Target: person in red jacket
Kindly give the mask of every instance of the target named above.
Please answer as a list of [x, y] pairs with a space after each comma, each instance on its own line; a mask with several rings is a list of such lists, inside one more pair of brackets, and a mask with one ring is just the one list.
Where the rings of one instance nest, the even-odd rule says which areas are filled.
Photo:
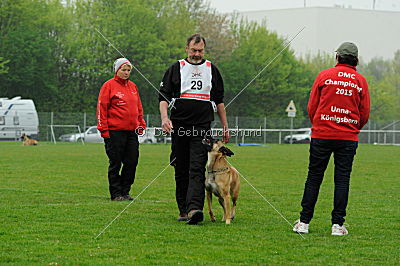
[[129, 60], [125, 58], [119, 58], [114, 63], [114, 77], [103, 84], [99, 94], [97, 108], [97, 127], [104, 139], [106, 153], [109, 159], [108, 175], [110, 196], [112, 201], [133, 200], [129, 193], [135, 178], [136, 167], [138, 163], [139, 153], [139, 149], [138, 134], [142, 134], [146, 127], [146, 123], [143, 119], [143, 110], [137, 87], [129, 78], [131, 72], [132, 66]]
[[337, 65], [333, 68], [327, 69], [319, 73], [312, 87], [308, 104], [308, 112], [312, 127], [308, 173], [301, 205], [300, 218], [294, 226], [293, 231], [299, 233], [308, 233], [309, 225], [313, 215], [323, 177], [332, 153], [334, 154], [334, 181], [335, 185], [334, 192], [334, 207], [331, 214], [332, 228], [332, 235], [347, 235], [348, 232], [344, 225], [348, 200], [350, 176], [354, 157], [358, 146], [358, 134], [368, 120], [370, 111], [370, 99], [367, 82], [363, 76], [355, 71], [358, 63], [358, 48], [354, 43], [344, 42], [336, 51]]

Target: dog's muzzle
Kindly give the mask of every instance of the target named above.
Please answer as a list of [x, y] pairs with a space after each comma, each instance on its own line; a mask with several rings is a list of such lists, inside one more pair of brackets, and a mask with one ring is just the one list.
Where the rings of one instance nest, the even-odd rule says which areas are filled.
[[207, 150], [207, 152], [210, 152], [212, 149], [213, 143], [214, 145], [215, 140], [211, 138], [205, 138], [202, 140], [202, 144], [205, 145], [205, 146]]

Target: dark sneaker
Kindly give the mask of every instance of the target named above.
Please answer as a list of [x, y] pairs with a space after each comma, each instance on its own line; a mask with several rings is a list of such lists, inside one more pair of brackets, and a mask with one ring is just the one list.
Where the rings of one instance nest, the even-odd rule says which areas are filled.
[[186, 214], [180, 214], [177, 219], [177, 221], [187, 221], [188, 219], [188, 215]]
[[132, 201], [135, 199], [133, 198], [128, 194], [122, 197], [124, 199], [122, 200]]
[[188, 219], [186, 223], [190, 225], [194, 225], [198, 224], [198, 223], [203, 221], [204, 215], [203, 217], [203, 212], [200, 210], [191, 210], [188, 214]]
[[121, 201], [125, 200], [124, 197], [120, 196], [118, 196], [116, 197], [111, 199], [111, 201]]

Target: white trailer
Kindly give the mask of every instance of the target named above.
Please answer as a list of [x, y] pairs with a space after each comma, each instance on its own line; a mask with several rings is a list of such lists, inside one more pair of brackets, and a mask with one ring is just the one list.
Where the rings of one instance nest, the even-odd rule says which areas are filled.
[[31, 137], [31, 138], [38, 139], [38, 135], [39, 131], [38, 129], [39, 123], [37, 112], [34, 103], [31, 99], [22, 99], [18, 96], [11, 99], [5, 98], [0, 98], [0, 140], [19, 140], [23, 133], [24, 134]]

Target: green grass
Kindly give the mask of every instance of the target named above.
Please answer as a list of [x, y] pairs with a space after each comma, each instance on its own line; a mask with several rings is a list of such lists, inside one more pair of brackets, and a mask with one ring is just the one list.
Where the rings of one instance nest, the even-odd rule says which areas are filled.
[[[344, 237], [334, 237], [330, 235], [330, 214], [333, 202], [333, 169], [331, 163], [321, 188], [314, 218], [310, 226], [310, 233], [303, 238], [291, 231], [291, 226], [242, 178], [236, 218], [229, 227], [221, 222], [211, 223], [207, 214], [204, 224], [197, 226], [190, 226], [174, 221], [178, 213], [174, 197], [174, 186], [173, 169], [169, 166], [138, 199], [96, 239], [97, 235], [127, 206], [128, 202], [110, 202], [108, 198], [107, 163], [103, 145], [62, 143], [58, 144], [42, 143], [37, 147], [23, 146], [19, 143], [0, 142], [0, 264], [77, 264], [81, 265], [96, 264], [122, 265], [145, 264], [272, 264], [399, 264], [399, 219], [400, 147], [386, 146], [360, 145], [355, 161], [352, 176], [347, 221], [350, 234]], [[273, 145], [269, 147], [240, 147], [231, 145], [235, 155], [229, 160], [253, 186], [291, 222], [298, 218], [308, 161], [308, 145]], [[140, 147], [141, 154], [135, 183], [131, 195], [136, 196], [166, 167], [169, 156], [169, 145], [147, 144]], [[213, 203], [218, 220], [222, 214], [221, 208]]]

